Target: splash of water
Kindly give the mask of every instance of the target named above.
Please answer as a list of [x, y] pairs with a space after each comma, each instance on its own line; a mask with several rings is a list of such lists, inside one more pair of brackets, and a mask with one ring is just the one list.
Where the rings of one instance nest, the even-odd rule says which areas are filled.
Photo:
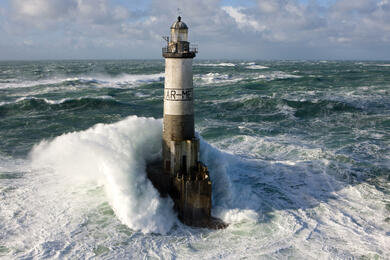
[[146, 177], [145, 168], [147, 161], [155, 159], [160, 156], [161, 120], [149, 118], [139, 118], [135, 116], [131, 116], [126, 119], [112, 125], [99, 124], [85, 131], [65, 134], [50, 141], [43, 141], [34, 147], [31, 153], [31, 159], [33, 168], [51, 167], [56, 175], [65, 176], [70, 183], [78, 183], [93, 182], [104, 187], [110, 204], [119, 220], [132, 229], [145, 232], [167, 233], [177, 220], [173, 208], [173, 202], [168, 198], [161, 198], [150, 182]]
[[[36, 169], [49, 168], [68, 185], [91, 183], [104, 186], [107, 198], [111, 206], [119, 220], [133, 230], [139, 230], [145, 233], [167, 233], [177, 221], [176, 215], [173, 210], [173, 201], [169, 198], [161, 198], [146, 176], [145, 168], [148, 161], [152, 161], [161, 156], [161, 135], [162, 121], [157, 119], [131, 116], [124, 120], [113, 124], [98, 124], [88, 130], [64, 134], [49, 141], [45, 140], [34, 147], [30, 154], [32, 167]], [[229, 167], [228, 156], [210, 145], [200, 137], [201, 141], [201, 158], [209, 167], [213, 184], [213, 192], [214, 214], [229, 223], [245, 221], [256, 221], [258, 215], [253, 210], [243, 209], [238, 209], [232, 198], [237, 196], [232, 188], [227, 172]]]

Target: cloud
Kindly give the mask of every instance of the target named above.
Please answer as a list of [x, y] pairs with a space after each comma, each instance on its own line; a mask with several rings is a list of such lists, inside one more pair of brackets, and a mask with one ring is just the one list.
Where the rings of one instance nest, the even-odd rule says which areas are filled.
[[129, 10], [122, 6], [113, 4], [107, 0], [13, 0], [11, 1], [13, 12], [11, 17], [14, 21], [22, 23], [25, 26], [41, 28], [55, 28], [60, 23], [65, 23], [71, 25], [96, 24], [96, 25], [117, 23], [124, 21], [129, 18], [130, 14]]
[[260, 12], [267, 13], [276, 13], [279, 9], [279, 5], [277, 1], [267, 0], [262, 0], [264, 1], [260, 1], [259, 4]]
[[[0, 29], [2, 46], [15, 51], [0, 50], [0, 56], [9, 53], [26, 53], [24, 49], [17, 49], [24, 41], [29, 48], [36, 46], [48, 49], [59, 56], [87, 54], [93, 58], [94, 51], [97, 58], [126, 57], [160, 57], [160, 48], [163, 43], [161, 36], [169, 33], [169, 27], [175, 20], [180, 7], [183, 20], [190, 26], [190, 41], [200, 43], [200, 57], [239, 58], [252, 57], [263, 58], [327, 58], [364, 58], [377, 57], [390, 58], [388, 47], [390, 40], [390, 0], [340, 0], [330, 1], [325, 5], [317, 0], [253, 0], [252, 4], [243, 5], [237, 0], [230, 1], [229, 7], [219, 0], [153, 0], [128, 2], [117, 0], [8, 0], [11, 5], [0, 5]], [[54, 46], [61, 46], [61, 51], [56, 50]]]
[[77, 17], [83, 21], [94, 24], [110, 24], [118, 22], [124, 21], [129, 18], [129, 11], [125, 7], [117, 5], [113, 5], [106, 0], [77, 0]]
[[390, 28], [390, 6], [387, 0], [378, 1], [374, 0], [363, 0], [351, 1], [341, 0], [334, 4], [329, 10], [328, 18], [329, 22], [329, 38], [332, 39], [336, 38], [338, 43], [348, 43], [348, 45], [356, 45], [369, 44], [374, 42], [377, 43], [389, 44]]
[[305, 5], [296, 1], [280, 0], [262, 0], [258, 2], [258, 8], [222, 7], [235, 21], [238, 29], [245, 30], [252, 29], [252, 31], [257, 32], [263, 41], [276, 42], [296, 42], [308, 37], [307, 36], [308, 31], [312, 32], [321, 29], [326, 23], [325, 19], [320, 15], [322, 7], [318, 6]]
[[67, 1], [61, 0], [12, 0], [11, 4], [13, 11], [13, 18], [14, 20], [23, 22], [27, 24], [32, 24], [39, 27], [43, 27], [49, 22], [56, 22], [67, 16], [71, 13], [71, 10], [77, 8], [77, 3], [72, 0]]
[[356, 0], [352, 1], [344, 0], [338, 0], [332, 7], [333, 12], [336, 13], [358, 12], [361, 13], [369, 13], [375, 10], [378, 1], [374, 0]]
[[255, 31], [260, 32], [264, 31], [266, 28], [266, 26], [261, 24], [254, 19], [241, 12], [242, 8], [235, 8], [230, 6], [229, 6], [222, 7], [222, 11], [223, 10], [234, 19], [240, 29], [243, 30], [251, 29]]
[[234, 20], [238, 29], [242, 31], [247, 31], [251, 28], [253, 32], [257, 32], [256, 38], [265, 41], [283, 43], [298, 43], [307, 44], [312, 46], [317, 45], [323, 46], [327, 43], [331, 46], [335, 45], [342, 46], [350, 45], [361, 46], [361, 44], [368, 43], [375, 39], [383, 42], [387, 42], [389, 37], [390, 15], [390, 5], [388, 0], [357, 0], [353, 1], [347, 0], [340, 0], [327, 7], [322, 6], [314, 1], [310, 1], [306, 4], [296, 0], [258, 0], [258, 9], [238, 7], [222, 7]]

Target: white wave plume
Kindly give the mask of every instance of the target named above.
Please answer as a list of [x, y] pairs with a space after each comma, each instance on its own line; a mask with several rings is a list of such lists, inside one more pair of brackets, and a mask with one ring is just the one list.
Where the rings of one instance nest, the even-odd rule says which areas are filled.
[[124, 85], [135, 85], [135, 86], [140, 84], [147, 83], [163, 81], [164, 79], [165, 74], [163, 73], [157, 73], [155, 74], [127, 74], [121, 75], [117, 77], [99, 77], [97, 78], [101, 80], [104, 82], [102, 83], [107, 82], [109, 86], [116, 87]]
[[[141, 85], [147, 83], [163, 81], [164, 77], [164, 73], [156, 73], [154, 74], [122, 74], [117, 76], [97, 75], [82, 75], [78, 77], [69, 78], [67, 77], [57, 77], [45, 79], [30, 81], [24, 81], [8, 83], [0, 83], [0, 89], [19, 88], [29, 88], [39, 86], [53, 85], [62, 84], [77, 83], [77, 85], [89, 85], [87, 84], [102, 86], [106, 87], [117, 88], [132, 87]], [[57, 88], [64, 87], [62, 86], [57, 86]], [[66, 86], [67, 88], [70, 86]]]
[[244, 79], [240, 77], [238, 78], [234, 78], [230, 75], [229, 74], [211, 73], [206, 73], [208, 74], [196, 75], [195, 76], [195, 80], [197, 81], [199, 80], [201, 84], [209, 84], [228, 83], [237, 82], [242, 80]]
[[202, 66], [217, 67], [233, 67], [236, 65], [232, 63], [221, 62], [223, 63], [206, 63], [196, 64], [194, 65]]
[[250, 222], [254, 223], [258, 221], [259, 217], [258, 213], [249, 207], [248, 203], [245, 199], [241, 199], [242, 191], [236, 190], [233, 186], [228, 172], [236, 162], [234, 156], [222, 152], [205, 141], [199, 136], [200, 142], [200, 160], [207, 165], [210, 172], [210, 178], [212, 181], [212, 186], [213, 192], [212, 196], [213, 206], [212, 213], [223, 220], [224, 222], [229, 223]]
[[173, 208], [173, 201], [168, 198], [161, 198], [146, 176], [145, 169], [147, 161], [156, 159], [160, 156], [161, 142], [161, 120], [150, 118], [139, 118], [135, 116], [130, 116], [124, 120], [110, 125], [100, 124], [81, 132], [75, 132], [62, 135], [50, 141], [43, 141], [34, 147], [30, 155], [33, 168], [49, 167], [57, 174], [68, 179], [69, 183], [79, 184], [77, 183], [91, 182], [104, 186], [110, 204], [119, 220], [132, 229], [141, 231], [145, 233], [153, 232], [166, 234], [177, 221]]
[[[34, 147], [30, 154], [32, 167], [38, 170], [46, 168], [54, 172], [53, 178], [58, 177], [64, 185], [91, 184], [103, 186], [110, 205], [121, 222], [134, 230], [139, 230], [145, 233], [157, 233], [166, 234], [178, 220], [173, 209], [173, 201], [169, 198], [161, 198], [156, 190], [146, 176], [146, 162], [158, 159], [161, 155], [161, 141], [162, 119], [144, 118], [131, 116], [115, 124], [98, 124], [84, 131], [64, 134], [51, 140], [45, 140]], [[231, 199], [239, 196], [231, 184], [228, 173], [231, 164], [229, 155], [222, 152], [212, 146], [199, 137], [201, 141], [200, 159], [209, 167], [211, 178], [213, 182], [213, 213], [228, 223], [247, 221], [256, 221], [258, 213], [242, 206], [242, 201]]]
[[58, 100], [54, 100], [46, 98], [30, 97], [29, 96], [21, 97], [12, 102], [0, 102], [0, 106], [5, 105], [11, 104], [15, 104], [23, 101], [28, 100], [44, 101], [45, 103], [53, 105], [62, 104], [68, 101], [75, 100], [80, 100], [90, 98], [88, 99], [105, 100], [115, 100], [113, 97], [104, 95], [105, 96], [84, 96], [73, 99], [71, 98], [63, 98]]
[[255, 69], [253, 70], [260, 69], [266, 69], [270, 67], [259, 65], [252, 64], [248, 66], [245, 68], [250, 69]]
[[297, 79], [302, 77], [298, 75], [289, 74], [281, 71], [273, 71], [273, 72], [262, 74], [257, 75], [254, 79], [263, 79], [271, 81], [273, 80], [284, 79]]

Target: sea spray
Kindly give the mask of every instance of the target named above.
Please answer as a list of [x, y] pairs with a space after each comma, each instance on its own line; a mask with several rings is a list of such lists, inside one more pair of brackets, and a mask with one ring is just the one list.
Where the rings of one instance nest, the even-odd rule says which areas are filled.
[[[216, 231], [190, 228], [180, 224], [165, 235], [145, 234], [124, 225], [115, 214], [106, 192], [105, 175], [100, 181], [85, 174], [58, 174], [44, 161], [41, 166], [46, 168], [31, 169], [29, 160], [24, 160], [34, 145], [45, 139], [50, 143], [63, 133], [86, 130], [97, 123], [110, 124], [131, 115], [160, 118], [163, 96], [163, 82], [158, 74], [165, 70], [162, 60], [141, 61], [60, 61], [2, 62], [0, 85], [0, 194], [0, 258], [11, 259], [88, 259], [92, 258], [115, 259], [161, 258], [168, 259], [235, 259], [240, 258], [259, 259], [263, 258], [336, 259], [390, 259], [390, 226], [389, 145], [390, 71], [388, 66], [377, 66], [381, 62], [311, 61], [197, 61], [203, 63], [231, 62], [236, 66], [194, 66], [196, 97], [197, 130], [211, 146], [201, 144], [201, 158], [209, 167], [213, 185], [213, 215], [218, 216], [230, 224], [227, 229]], [[255, 223], [244, 220], [240, 223], [233, 224], [249, 210], [259, 215]], [[246, 68], [257, 63], [270, 68], [261, 70], [255, 70]], [[139, 80], [120, 78], [127, 75], [140, 76]], [[225, 173], [229, 183], [220, 180], [219, 173]], [[156, 78], [148, 80], [142, 76], [155, 74]], [[86, 172], [96, 167], [93, 163], [89, 163]], [[81, 157], [70, 162], [80, 165]], [[161, 148], [157, 141], [156, 151]], [[91, 161], [96, 155], [90, 153]]]
[[50, 141], [46, 140], [35, 146], [30, 154], [33, 168], [50, 167], [55, 173], [68, 178], [69, 183], [92, 182], [104, 186], [108, 200], [116, 215], [122, 223], [134, 230], [139, 230], [145, 233], [154, 232], [164, 234], [168, 232], [177, 220], [173, 208], [173, 203], [170, 198], [161, 198], [150, 182], [146, 177], [145, 168], [147, 161], [156, 159], [160, 156], [161, 142], [161, 120], [149, 118], [139, 118], [135, 116], [131, 116], [113, 125], [99, 124], [85, 131], [69, 133], [57, 137]]
[[148, 74], [130, 74], [124, 73], [116, 76], [112, 76], [104, 74], [92, 74], [78, 75], [78, 77], [64, 77], [63, 75], [53, 76], [46, 78], [42, 79], [38, 79], [27, 81], [20, 81], [16, 80], [9, 82], [0, 82], [0, 89], [30, 88], [35, 88], [39, 87], [50, 86], [51, 91], [47, 92], [52, 92], [55, 90], [59, 90], [63, 88], [65, 90], [71, 86], [79, 85], [95, 87], [98, 86], [103, 86], [109, 88], [124, 88], [140, 86], [142, 84], [148, 83], [157, 82], [164, 80], [164, 73], [160, 73]]
[[[169, 198], [161, 198], [157, 191], [146, 177], [145, 167], [147, 162], [157, 159], [161, 156], [161, 131], [162, 121], [158, 119], [131, 116], [121, 121], [113, 124], [98, 124], [88, 130], [64, 134], [51, 140], [44, 140], [34, 147], [30, 154], [32, 167], [36, 169], [48, 168], [54, 171], [53, 177], [59, 176], [66, 180], [68, 185], [90, 183], [103, 186], [110, 205], [121, 222], [134, 230], [139, 230], [145, 233], [167, 233], [178, 220], [173, 209], [173, 201]], [[200, 137], [201, 143], [200, 157], [209, 166], [211, 178], [213, 182], [213, 213], [228, 223], [247, 221], [256, 221], [257, 213], [249, 209], [242, 208], [242, 204], [231, 197], [239, 197], [240, 191], [233, 189], [229, 178], [228, 171], [234, 161], [226, 158], [234, 156], [223, 153], [210, 145]]]
[[225, 223], [252, 222], [256, 222], [259, 216], [254, 210], [246, 208], [247, 203], [239, 198], [243, 190], [237, 190], [232, 184], [230, 175], [232, 171], [239, 159], [233, 155], [225, 153], [219, 150], [206, 142], [201, 136], [197, 135], [200, 140], [200, 160], [207, 165], [210, 172], [210, 178], [212, 182], [212, 188], [213, 192], [212, 195], [213, 205], [212, 214], [222, 219]]

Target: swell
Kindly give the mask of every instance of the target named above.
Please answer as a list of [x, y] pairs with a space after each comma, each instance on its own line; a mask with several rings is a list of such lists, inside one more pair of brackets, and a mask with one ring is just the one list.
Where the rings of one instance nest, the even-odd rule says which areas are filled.
[[299, 101], [283, 100], [283, 103], [296, 110], [294, 116], [301, 118], [315, 117], [322, 116], [335, 113], [354, 112], [359, 112], [363, 110], [350, 104], [344, 102], [327, 100], [322, 100], [317, 102], [309, 101]]
[[27, 97], [21, 98], [13, 102], [9, 102], [2, 105], [0, 105], [0, 115], [7, 116], [7, 115], [18, 114], [22, 112], [32, 112], [52, 110], [58, 110], [83, 109], [99, 109], [107, 107], [115, 107], [128, 106], [125, 104], [120, 102], [109, 96], [104, 96], [102, 97], [83, 97], [75, 99], [71, 99], [51, 100], [45, 98], [41, 98]]
[[[279, 113], [287, 115], [292, 115], [299, 118], [320, 117], [328, 114], [349, 112], [353, 113], [362, 111], [363, 110], [356, 105], [347, 103], [347, 102], [327, 100], [305, 100], [301, 101], [297, 100], [291, 100], [280, 98], [275, 98], [264, 96], [255, 96], [251, 95], [251, 96], [230, 100], [225, 100], [221, 102], [215, 100], [214, 104], [219, 110], [229, 112], [240, 111], [241, 115], [255, 114], [260, 115], [274, 115]], [[232, 113], [231, 117], [237, 113]]]
[[56, 77], [44, 79], [31, 80], [15, 82], [0, 82], [0, 89], [27, 88], [42, 86], [59, 86], [63, 87], [78, 86], [101, 86], [115, 88], [122, 88], [130, 86], [136, 86], [142, 84], [161, 81], [165, 78], [163, 73], [157, 73], [153, 74], [124, 74], [118, 75], [114, 77], [105, 75], [81, 76], [71, 78], [61, 77]]
[[[220, 84], [235, 84], [238, 82], [262, 82], [267, 81], [265, 82], [284, 80], [289, 81], [293, 81], [297, 79], [301, 79], [302, 76], [291, 74], [281, 71], [268, 71], [270, 72], [260, 73], [257, 72], [251, 73], [246, 72], [242, 73], [231, 73], [233, 72], [228, 73], [212, 72], [202, 74], [198, 74], [194, 75], [195, 84], [203, 85]], [[255, 71], [261, 69], [266, 69], [267, 67], [260, 66], [253, 69], [250, 69]]]
[[[111, 207], [118, 219], [129, 228], [147, 233], [168, 233], [177, 221], [176, 215], [173, 211], [173, 202], [168, 198], [161, 198], [150, 182], [146, 177], [146, 163], [155, 160], [161, 156], [161, 142], [162, 120], [132, 116], [113, 124], [98, 124], [84, 131], [67, 133], [50, 140], [43, 140], [33, 148], [30, 154], [31, 164], [37, 173], [49, 170], [53, 173], [53, 178], [57, 178], [59, 185], [95, 185], [104, 187], [106, 196]], [[215, 148], [200, 138], [202, 144], [200, 153], [202, 159], [209, 167], [212, 176], [214, 193], [213, 198], [215, 209], [214, 213], [230, 223], [244, 220], [257, 221], [257, 213], [250, 209], [242, 208], [242, 203], [232, 203], [231, 187], [228, 175], [229, 163], [225, 154]]]

